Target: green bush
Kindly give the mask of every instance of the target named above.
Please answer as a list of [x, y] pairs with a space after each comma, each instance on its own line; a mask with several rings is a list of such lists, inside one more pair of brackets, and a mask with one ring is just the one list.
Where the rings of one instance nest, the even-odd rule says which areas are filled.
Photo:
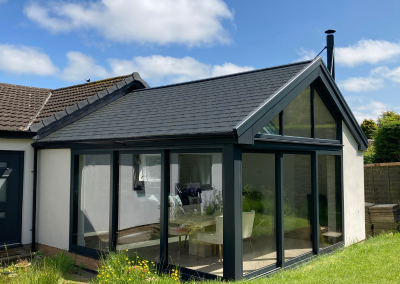
[[361, 128], [365, 135], [368, 139], [373, 139], [373, 135], [374, 133], [378, 128], [378, 127], [374, 120], [370, 119], [364, 119], [364, 120], [361, 124]]
[[372, 145], [367, 148], [367, 149], [364, 153], [364, 164], [368, 164], [375, 163], [375, 147], [376, 146]]
[[381, 124], [375, 135], [374, 143], [375, 151], [375, 157], [374, 162], [378, 163], [389, 162], [396, 162], [400, 161], [400, 121], [392, 121]]

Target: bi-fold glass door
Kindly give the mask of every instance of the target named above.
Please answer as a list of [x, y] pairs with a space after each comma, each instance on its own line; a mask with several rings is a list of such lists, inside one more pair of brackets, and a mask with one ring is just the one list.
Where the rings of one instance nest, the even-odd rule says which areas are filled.
[[272, 152], [254, 151], [242, 153], [242, 200], [243, 222], [243, 275], [255, 275], [261, 271], [266, 271], [293, 263], [299, 259], [310, 256], [343, 240], [342, 217], [341, 151], [320, 151], [298, 152], [280, 151]]

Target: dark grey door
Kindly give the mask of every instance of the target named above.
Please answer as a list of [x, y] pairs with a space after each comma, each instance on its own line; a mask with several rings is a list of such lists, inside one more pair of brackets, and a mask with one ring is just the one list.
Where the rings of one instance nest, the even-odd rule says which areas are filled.
[[21, 243], [21, 225], [22, 203], [23, 164], [23, 152], [10, 152], [0, 151], [0, 248], [6, 245], [11, 245]]

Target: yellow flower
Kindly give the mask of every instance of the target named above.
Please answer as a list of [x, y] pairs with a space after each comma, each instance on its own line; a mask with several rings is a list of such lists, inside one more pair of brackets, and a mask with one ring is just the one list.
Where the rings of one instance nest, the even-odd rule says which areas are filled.
[[109, 277], [109, 275], [106, 276]]
[[128, 251], [128, 249], [125, 250]]
[[125, 259], [128, 260], [128, 258]]

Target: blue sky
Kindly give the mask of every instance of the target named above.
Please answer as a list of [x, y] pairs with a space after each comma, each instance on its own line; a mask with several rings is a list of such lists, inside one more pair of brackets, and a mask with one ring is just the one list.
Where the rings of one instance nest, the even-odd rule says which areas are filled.
[[0, 82], [38, 87], [55, 88], [84, 83], [84, 79], [95, 80], [137, 72], [152, 86], [161, 85], [273, 66], [313, 58], [325, 45], [325, 29], [335, 29], [336, 59], [336, 80], [359, 122], [365, 118], [375, 118], [384, 109], [400, 110], [400, 16], [400, 1], [262, 1], [182, 0], [104, 0], [80, 1], [0, 0]]

